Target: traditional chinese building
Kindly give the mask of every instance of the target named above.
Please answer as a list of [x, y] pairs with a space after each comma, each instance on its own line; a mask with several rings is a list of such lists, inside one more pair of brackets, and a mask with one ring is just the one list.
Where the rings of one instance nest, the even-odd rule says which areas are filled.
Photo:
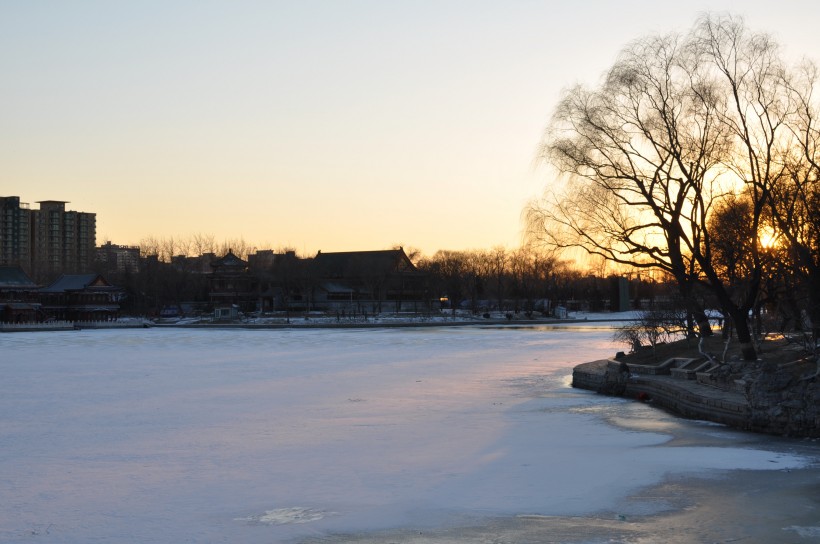
[[215, 317], [222, 319], [234, 319], [238, 311], [249, 312], [257, 310], [258, 292], [258, 280], [248, 271], [248, 263], [237, 256], [230, 249], [227, 254], [211, 263], [212, 272], [210, 280], [210, 301], [214, 308]]
[[55, 282], [39, 291], [43, 312], [57, 320], [74, 321], [103, 321], [116, 319], [120, 308], [119, 301], [122, 295], [122, 290], [110, 284], [100, 274], [81, 274], [77, 275], [63, 274]]
[[412, 263], [402, 248], [389, 250], [318, 253], [311, 264], [311, 274], [313, 281], [312, 303], [318, 309], [379, 312], [386, 311], [418, 311], [424, 307], [423, 274]]
[[38, 287], [28, 276], [20, 266], [0, 266], [0, 322], [21, 323], [35, 322], [43, 318], [38, 299]]

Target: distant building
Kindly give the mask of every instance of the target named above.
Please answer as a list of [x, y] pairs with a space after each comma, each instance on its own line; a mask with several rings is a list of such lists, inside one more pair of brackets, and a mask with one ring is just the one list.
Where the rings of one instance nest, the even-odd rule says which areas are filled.
[[0, 322], [32, 322], [40, 320], [42, 316], [38, 299], [38, 286], [28, 277], [20, 266], [0, 266]]
[[[258, 275], [271, 272], [274, 268], [275, 263], [277, 259], [277, 254], [272, 250], [258, 250], [253, 254], [248, 256], [248, 266], [250, 273]], [[292, 252], [289, 252], [289, 254], [296, 255]]]
[[302, 259], [296, 256], [295, 252], [290, 250], [280, 253], [276, 253], [272, 250], [259, 250], [254, 254], [248, 256], [248, 272], [257, 280], [258, 310], [265, 312], [274, 312], [294, 310], [303, 311], [308, 309], [308, 302], [306, 293], [310, 284], [307, 272], [311, 259]]
[[140, 254], [140, 248], [135, 246], [125, 246], [113, 244], [109, 241], [96, 249], [96, 259], [102, 266], [105, 270], [114, 271], [120, 273], [130, 273], [135, 274], [139, 272]]
[[112, 285], [102, 276], [98, 274], [64, 274], [49, 286], [40, 290], [40, 298], [43, 312], [57, 320], [76, 321], [102, 321], [116, 319], [120, 308], [119, 301], [122, 295], [122, 289]]
[[188, 272], [194, 274], [209, 274], [213, 271], [212, 263], [218, 259], [215, 254], [210, 252], [197, 256], [177, 255], [171, 257], [171, 264], [174, 269], [181, 272]]
[[392, 250], [319, 253], [313, 258], [301, 259], [292, 251], [277, 253], [270, 250], [261, 250], [249, 256], [247, 262], [230, 252], [220, 259], [213, 260], [209, 297], [217, 318], [234, 319], [237, 310], [244, 312], [313, 311], [347, 312], [351, 315], [389, 311], [420, 311], [428, 309], [429, 301], [425, 300], [424, 285], [425, 275], [414, 266], [403, 250], [399, 248]]
[[35, 279], [49, 279], [61, 274], [75, 274], [90, 271], [96, 247], [96, 214], [65, 210], [66, 201], [39, 201], [40, 210], [31, 210], [33, 233], [32, 269]]
[[[247, 262], [241, 259], [229, 250], [227, 254], [211, 263], [212, 273], [210, 280], [210, 290], [209, 297], [218, 317], [235, 318], [235, 309], [248, 312], [256, 311], [258, 296], [258, 280], [249, 273]], [[223, 314], [227, 310], [230, 314]]]
[[32, 249], [31, 226], [31, 212], [27, 203], [21, 203], [19, 197], [15, 196], [0, 197], [0, 266], [18, 266], [30, 273], [32, 262], [31, 253]]
[[21, 202], [19, 196], [0, 197], [0, 266], [18, 265], [37, 282], [51, 281], [62, 273], [77, 273], [89, 271], [95, 256], [96, 236], [96, 214], [65, 210], [66, 201], [39, 201], [40, 209], [30, 209], [29, 204]]
[[343, 310], [356, 312], [409, 311], [418, 311], [424, 308], [425, 301], [423, 289], [424, 274], [415, 267], [403, 250], [403, 248], [389, 250], [326, 253], [319, 252], [311, 263], [311, 276], [314, 282], [312, 298], [313, 307], [331, 310]]
[[624, 312], [630, 310], [629, 281], [624, 277], [611, 276], [609, 279], [610, 291], [610, 311], [617, 312]]

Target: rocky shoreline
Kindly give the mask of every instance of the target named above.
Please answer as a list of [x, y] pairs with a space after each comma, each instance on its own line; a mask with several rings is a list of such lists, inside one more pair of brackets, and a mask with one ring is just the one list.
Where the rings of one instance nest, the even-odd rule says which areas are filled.
[[[817, 362], [796, 344], [782, 337], [768, 340], [761, 345], [761, 358], [752, 363], [741, 361], [738, 355], [727, 350], [727, 363], [711, 363], [691, 342], [681, 341], [666, 346], [649, 356], [645, 353], [619, 354], [613, 358], [580, 364], [573, 369], [573, 387], [591, 390], [601, 394], [625, 397], [647, 402], [684, 417], [709, 421], [744, 430], [791, 437], [820, 437], [820, 386], [817, 375]], [[721, 338], [709, 340], [710, 348], [720, 348]]]

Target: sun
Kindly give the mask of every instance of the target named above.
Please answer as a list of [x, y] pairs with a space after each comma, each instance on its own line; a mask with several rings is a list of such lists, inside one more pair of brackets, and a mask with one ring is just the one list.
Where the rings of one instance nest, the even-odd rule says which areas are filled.
[[759, 232], [758, 240], [761, 247], [765, 249], [770, 249], [774, 247], [778, 244], [778, 240], [779, 236], [771, 227], [762, 227]]

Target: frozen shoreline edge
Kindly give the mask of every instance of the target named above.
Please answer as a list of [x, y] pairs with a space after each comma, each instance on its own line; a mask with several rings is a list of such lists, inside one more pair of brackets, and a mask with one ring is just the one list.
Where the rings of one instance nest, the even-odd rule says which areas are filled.
[[464, 327], [473, 327], [491, 326], [495, 327], [512, 326], [528, 326], [533, 327], [562, 325], [566, 324], [571, 325], [590, 323], [600, 323], [630, 321], [630, 319], [578, 319], [544, 320], [491, 320], [462, 321], [411, 321], [340, 323], [333, 322], [303, 323], [196, 323], [174, 324], [154, 324], [150, 327], [165, 328], [233, 329], [316, 329], [327, 328], [331, 329], [360, 328], [407, 328]]

